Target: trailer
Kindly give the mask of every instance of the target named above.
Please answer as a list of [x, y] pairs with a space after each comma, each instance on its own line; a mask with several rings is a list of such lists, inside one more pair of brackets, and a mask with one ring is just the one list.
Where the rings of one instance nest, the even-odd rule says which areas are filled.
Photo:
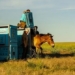
[[[21, 59], [22, 57], [23, 52], [22, 43], [22, 37], [24, 30], [25, 29], [17, 28], [17, 26], [13, 25], [4, 25], [6, 26], [0, 25], [0, 60], [8, 60]], [[29, 26], [29, 27], [26, 27], [31, 30], [32, 27], [30, 29], [30, 25], [31, 26], [34, 26], [33, 19], [33, 17], [32, 12], [28, 12], [30, 13], [25, 13], [26, 15], [26, 25]], [[30, 31], [28, 35], [28, 40], [29, 38], [28, 45], [28, 52], [29, 50], [28, 54], [29, 58], [30, 57], [32, 52], [31, 47], [31, 31]]]
[[5, 26], [0, 26], [0, 60], [5, 60], [18, 59], [18, 52], [17, 39], [17, 26], [11, 25], [7, 25]]

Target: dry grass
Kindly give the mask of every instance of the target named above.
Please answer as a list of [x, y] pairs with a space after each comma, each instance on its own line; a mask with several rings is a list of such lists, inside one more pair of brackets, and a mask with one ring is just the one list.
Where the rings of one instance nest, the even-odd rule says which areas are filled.
[[[75, 54], [73, 53], [75, 50], [74, 51], [75, 46], [74, 48], [75, 44], [74, 46], [75, 43], [61, 43], [63, 44], [59, 43], [56, 43], [56, 46], [53, 50], [55, 51], [50, 50], [53, 48], [49, 48], [47, 51], [47, 53], [46, 52], [46, 50], [44, 50], [44, 53], [46, 53], [44, 56], [45, 57], [39, 58], [37, 58], [27, 59], [27, 61], [23, 60], [11, 60], [7, 62], [0, 62], [0, 75], [75, 75]], [[43, 48], [46, 49], [47, 47], [49, 46], [45, 44], [44, 46], [43, 44]]]

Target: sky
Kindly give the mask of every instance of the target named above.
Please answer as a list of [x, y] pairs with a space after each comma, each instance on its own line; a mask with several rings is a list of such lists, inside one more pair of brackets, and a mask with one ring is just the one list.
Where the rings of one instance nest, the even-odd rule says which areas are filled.
[[17, 25], [17, 23], [19, 23], [21, 16], [24, 10], [29, 9], [30, 9], [33, 14], [34, 25], [37, 25], [38, 27], [39, 32], [42, 33], [51, 33], [53, 36], [54, 41], [57, 42], [75, 42], [75, 0], [0, 0], [0, 25], [3, 26], [1, 25], [6, 25], [10, 24], [13, 25]]

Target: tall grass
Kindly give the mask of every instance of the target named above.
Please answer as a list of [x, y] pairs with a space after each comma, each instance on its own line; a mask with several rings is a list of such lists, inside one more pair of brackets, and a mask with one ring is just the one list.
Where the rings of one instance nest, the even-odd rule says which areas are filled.
[[43, 49], [44, 49], [43, 51], [45, 55], [45, 57], [40, 58], [42, 57], [28, 59], [26, 60], [10, 60], [6, 62], [0, 62], [0, 75], [75, 75], [75, 55], [72, 53], [75, 53], [75, 43], [55, 43], [55, 48], [52, 48], [47, 44], [46, 43], [42, 45]]
[[42, 46], [44, 50], [45, 53], [45, 51], [48, 52], [46, 51], [53, 53], [61, 53], [62, 52], [67, 53], [65, 52], [71, 53], [75, 53], [75, 42], [56, 42], [55, 45], [55, 47], [53, 48], [46, 43], [42, 45]]

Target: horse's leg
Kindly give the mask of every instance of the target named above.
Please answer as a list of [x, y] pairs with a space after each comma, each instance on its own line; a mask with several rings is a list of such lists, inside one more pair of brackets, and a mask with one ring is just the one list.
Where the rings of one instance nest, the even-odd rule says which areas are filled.
[[32, 57], [35, 57], [36, 55], [36, 47], [35, 46], [31, 46], [32, 52]]
[[38, 52], [37, 53], [38, 49], [36, 46], [36, 55]]
[[42, 47], [38, 46], [36, 48], [36, 52], [37, 54], [41, 54], [42, 55], [43, 54], [42, 50], [43, 51]]
[[41, 52], [39, 53], [43, 54], [43, 50], [41, 46], [40, 48]]
[[36, 48], [36, 56], [38, 57], [42, 57], [43, 55], [43, 51], [42, 47], [38, 46], [40, 47]]

